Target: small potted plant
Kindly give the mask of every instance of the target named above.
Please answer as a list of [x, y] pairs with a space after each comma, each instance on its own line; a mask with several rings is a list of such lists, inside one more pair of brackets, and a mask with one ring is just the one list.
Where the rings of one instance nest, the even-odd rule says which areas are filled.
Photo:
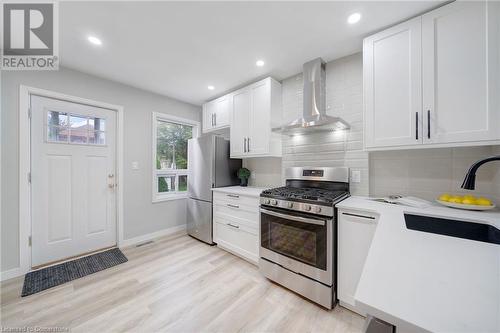
[[240, 180], [240, 186], [246, 187], [248, 184], [248, 180], [250, 176], [251, 173], [249, 169], [245, 168], [240, 168], [238, 171], [238, 177]]

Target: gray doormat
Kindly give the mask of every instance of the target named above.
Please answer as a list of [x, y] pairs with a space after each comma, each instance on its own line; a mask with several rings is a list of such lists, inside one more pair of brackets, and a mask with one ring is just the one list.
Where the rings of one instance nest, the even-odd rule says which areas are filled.
[[25, 297], [59, 285], [97, 272], [120, 264], [128, 261], [124, 254], [117, 247], [109, 250], [73, 260], [31, 272], [26, 273], [21, 297]]

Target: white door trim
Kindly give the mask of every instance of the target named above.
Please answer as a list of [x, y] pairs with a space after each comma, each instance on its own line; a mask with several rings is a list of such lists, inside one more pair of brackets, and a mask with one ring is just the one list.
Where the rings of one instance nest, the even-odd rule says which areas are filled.
[[19, 254], [20, 258], [19, 267], [19, 275], [23, 275], [31, 270], [31, 247], [29, 244], [29, 238], [31, 235], [31, 190], [28, 175], [30, 171], [31, 159], [30, 145], [31, 133], [29, 114], [30, 106], [30, 95], [34, 95], [103, 108], [115, 111], [117, 112], [117, 123], [116, 170], [118, 183], [117, 190], [117, 245], [120, 246], [123, 242], [123, 118], [123, 106], [115, 105], [60, 93], [23, 85], [20, 85], [19, 102]]

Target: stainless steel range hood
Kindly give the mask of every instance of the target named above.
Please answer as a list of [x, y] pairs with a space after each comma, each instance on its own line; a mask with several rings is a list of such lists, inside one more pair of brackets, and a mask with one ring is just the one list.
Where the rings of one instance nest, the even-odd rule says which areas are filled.
[[273, 131], [288, 135], [304, 134], [306, 133], [332, 131], [344, 129], [349, 129], [349, 124], [341, 118], [330, 116], [326, 114], [326, 80], [325, 63], [320, 57], [304, 64], [303, 67], [303, 116], [289, 123], [273, 129]]

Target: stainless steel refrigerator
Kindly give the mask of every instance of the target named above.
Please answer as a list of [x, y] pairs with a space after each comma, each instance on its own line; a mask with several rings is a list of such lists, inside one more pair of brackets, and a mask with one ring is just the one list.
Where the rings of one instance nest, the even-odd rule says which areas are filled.
[[222, 137], [211, 135], [206, 135], [188, 141], [188, 168], [190, 171], [188, 178], [187, 228], [188, 234], [200, 240], [209, 244], [213, 244], [212, 221], [212, 188], [230, 186], [240, 184], [236, 174], [242, 163], [241, 159], [230, 159], [230, 154], [229, 141]]

